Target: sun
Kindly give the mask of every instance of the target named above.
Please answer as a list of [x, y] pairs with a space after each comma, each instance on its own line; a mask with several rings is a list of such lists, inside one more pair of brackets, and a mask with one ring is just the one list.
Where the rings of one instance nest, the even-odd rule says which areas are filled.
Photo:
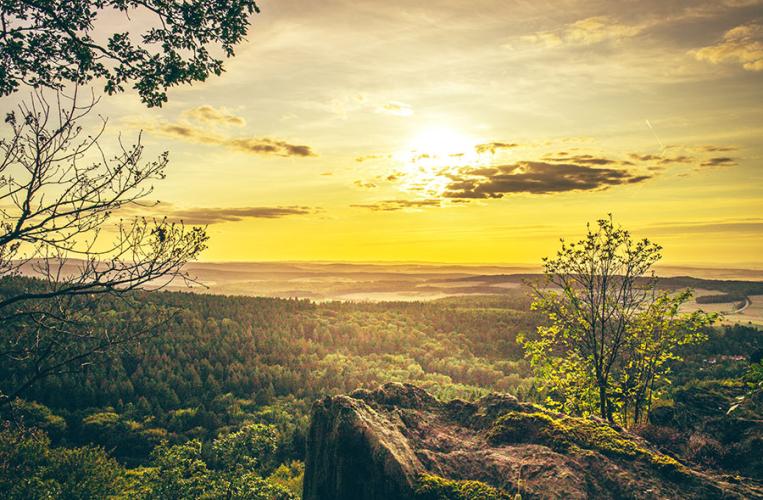
[[468, 135], [444, 126], [432, 126], [424, 129], [413, 137], [404, 150], [395, 155], [396, 162], [400, 168], [402, 175], [401, 189], [410, 192], [414, 192], [421, 196], [428, 197], [439, 197], [447, 190], [447, 186], [452, 182], [452, 175], [462, 168], [480, 166], [484, 165], [486, 159], [476, 151], [480, 141]]
[[456, 155], [467, 154], [474, 150], [476, 141], [464, 134], [455, 131], [446, 127], [432, 127], [426, 129], [417, 135], [411, 142], [410, 149], [421, 154], [428, 154], [432, 156], [443, 157], [453, 157]]

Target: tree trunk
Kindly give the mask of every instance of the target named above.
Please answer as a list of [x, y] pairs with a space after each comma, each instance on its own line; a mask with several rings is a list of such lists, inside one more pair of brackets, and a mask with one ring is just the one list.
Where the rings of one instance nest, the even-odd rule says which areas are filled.
[[609, 416], [608, 407], [608, 400], [606, 388], [605, 384], [599, 383], [599, 390], [600, 402], [599, 400], [600, 414], [601, 418], [610, 420]]

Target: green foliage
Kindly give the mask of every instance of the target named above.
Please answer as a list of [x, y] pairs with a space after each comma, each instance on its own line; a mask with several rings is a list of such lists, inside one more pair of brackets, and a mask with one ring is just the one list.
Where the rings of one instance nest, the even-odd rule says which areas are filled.
[[202, 444], [195, 439], [182, 444], [171, 446], [163, 444], [157, 447], [152, 454], [153, 461], [150, 468], [140, 477], [141, 491], [145, 492], [145, 499], [170, 499], [199, 498], [207, 491], [212, 483], [211, 473], [201, 456]]
[[545, 283], [535, 285], [533, 308], [547, 316], [547, 323], [538, 327], [534, 336], [522, 336], [520, 340], [551, 405], [575, 414], [596, 414], [611, 421], [618, 420], [627, 425], [645, 420], [656, 389], [666, 382], [670, 362], [680, 359], [676, 351], [683, 345], [701, 342], [705, 338], [703, 331], [716, 317], [699, 312], [682, 314], [679, 307], [691, 298], [691, 291], [675, 293], [657, 290], [657, 280], [649, 274], [651, 268], [661, 257], [660, 246], [645, 239], [634, 241], [629, 232], [614, 224], [611, 218], [598, 220], [596, 229], [589, 228], [584, 239], [570, 244], [563, 242], [555, 257], [544, 259]]
[[420, 476], [416, 491], [417, 497], [423, 500], [507, 500], [512, 498], [509, 494], [504, 491], [498, 489], [479, 481], [471, 480], [465, 480], [457, 481], [430, 474], [424, 474]]
[[[105, 78], [105, 89], [110, 94], [123, 91], [126, 84], [131, 83], [148, 106], [159, 106], [167, 100], [166, 90], [173, 86], [206, 80], [211, 74], [220, 75], [223, 70], [222, 60], [212, 55], [210, 49], [219, 49], [227, 57], [234, 55], [234, 47], [244, 39], [249, 26], [249, 15], [258, 10], [254, 0], [234, 0], [169, 2], [157, 0], [106, 0], [95, 2], [84, 0], [61, 2], [36, 2], [25, 0], [2, 3], [2, 36], [0, 40], [0, 95], [7, 95], [18, 90], [20, 84], [60, 88], [68, 82], [83, 83], [96, 78]], [[103, 25], [105, 16], [122, 15], [127, 23], [131, 23], [131, 16], [149, 13], [143, 33], [119, 31], [108, 34], [106, 41], [94, 36], [95, 25]]]
[[10, 404], [11, 417], [25, 427], [38, 429], [43, 431], [54, 440], [63, 436], [67, 429], [67, 424], [64, 418], [54, 413], [46, 406], [36, 402], [28, 401], [17, 398]]
[[[300, 495], [306, 431], [311, 401], [320, 397], [395, 380], [417, 383], [444, 399], [456, 397], [471, 399], [493, 390], [515, 392], [522, 400], [535, 397], [529, 364], [515, 340], [515, 332], [535, 329], [541, 318], [526, 309], [525, 291], [518, 291], [514, 298], [470, 298], [463, 304], [454, 299], [431, 303], [354, 304], [350, 303], [311, 304], [305, 301], [167, 293], [139, 295], [148, 314], [175, 311], [158, 336], [147, 338], [130, 349], [113, 353], [106, 363], [95, 363], [83, 372], [56, 374], [30, 389], [15, 405], [27, 426], [47, 427], [55, 444], [70, 447], [102, 446], [129, 468], [125, 474], [124, 497], [153, 499], [179, 490], [210, 497], [230, 490], [232, 495]], [[664, 362], [674, 386], [661, 379], [660, 397], [674, 399], [678, 408], [691, 398], [697, 407], [723, 414], [735, 396], [745, 393], [745, 382], [740, 380], [749, 365], [748, 357], [763, 346], [763, 336], [744, 326], [709, 331], [707, 343], [680, 345], [675, 356]], [[567, 437], [570, 446], [621, 453], [630, 445], [606, 442], [607, 435], [582, 426], [578, 438]], [[117, 302], [99, 304], [93, 313], [107, 329], [116, 330], [136, 313]], [[557, 381], [562, 390], [543, 394], [568, 405], [561, 395], [588, 380], [582, 370], [568, 370], [569, 378]], [[30, 461], [26, 475], [39, 484], [39, 492], [56, 486]], [[0, 364], [0, 388], [18, 376], [7, 364]], [[738, 450], [728, 441], [720, 439], [730, 464]], [[242, 473], [229, 483], [228, 465], [238, 462]], [[595, 404], [565, 410], [595, 413]], [[755, 457], [754, 440], [741, 453]], [[268, 426], [265, 433], [254, 432], [253, 424]], [[693, 379], [704, 385], [687, 389]], [[164, 481], [175, 485], [164, 490]]]
[[154, 426], [150, 418], [139, 421], [134, 420], [125, 415], [120, 415], [111, 409], [110, 411], [98, 412], [86, 415], [78, 425], [79, 435], [88, 437], [87, 441], [97, 443], [111, 450], [116, 455], [128, 463], [134, 463], [139, 461], [141, 457], [147, 456], [155, 446], [167, 439], [168, 433], [166, 429]]
[[205, 459], [201, 441], [192, 440], [182, 444], [171, 446], [164, 444], [156, 448], [153, 453], [153, 463], [135, 479], [138, 484], [133, 490], [136, 497], [150, 499], [226, 498], [260, 500], [291, 499], [297, 497], [279, 482], [263, 478], [258, 471], [259, 465], [275, 449], [276, 437], [273, 427], [258, 424], [248, 424], [238, 431], [220, 437], [212, 443], [212, 458]]
[[661, 389], [671, 384], [668, 377], [672, 365], [683, 360], [679, 353], [682, 346], [702, 343], [707, 339], [706, 330], [716, 320], [716, 315], [705, 314], [701, 311], [683, 314], [679, 310], [692, 296], [691, 291], [687, 290], [677, 293], [657, 292], [652, 300], [641, 314], [637, 315], [631, 329], [627, 331], [627, 340], [624, 346], [621, 370], [615, 374], [615, 394], [623, 423], [645, 421], [651, 401], [662, 396]]
[[221, 467], [230, 471], [234, 474], [247, 470], [257, 470], [276, 449], [277, 437], [275, 427], [268, 425], [248, 423], [242, 426], [240, 430], [219, 437], [213, 442], [212, 449], [216, 461]]
[[68, 448], [52, 448], [48, 437], [43, 431], [22, 429], [6, 424], [0, 433], [0, 498], [12, 498], [51, 499], [56, 498], [79, 499], [106, 498], [121, 491], [124, 481], [124, 470], [115, 460], [107, 455], [103, 449], [92, 447]]
[[[275, 468], [278, 464], [303, 459], [310, 403], [324, 395], [350, 392], [359, 387], [372, 388], [389, 381], [412, 382], [425, 388], [443, 399], [474, 399], [492, 390], [511, 392], [525, 398], [532, 390], [531, 372], [512, 333], [536, 324], [535, 314], [512, 307], [526, 307], [525, 291], [520, 291], [516, 302], [475, 302], [467, 307], [449, 303], [352, 304], [346, 303], [312, 304], [307, 301], [169, 293], [140, 294], [135, 297], [143, 304], [141, 316], [118, 301], [102, 301], [92, 313], [106, 330], [116, 331], [143, 320], [142, 314], [166, 318], [159, 333], [88, 367], [87, 371], [57, 374], [26, 390], [25, 399], [40, 402], [68, 421], [64, 438], [71, 444], [96, 444], [111, 450], [118, 459], [129, 466], [147, 465], [151, 449], [164, 439], [174, 445], [194, 438], [208, 444], [217, 434], [235, 431], [247, 421], [274, 425], [278, 431], [277, 450], [266, 468]], [[22, 376], [13, 366], [0, 364], [0, 389], [17, 386]]]
[[743, 379], [749, 390], [744, 394], [737, 397], [733, 405], [731, 405], [727, 413], [738, 412], [739, 409], [753, 404], [759, 400], [763, 394], [763, 361], [755, 363], [751, 363]]
[[268, 482], [281, 486], [289, 491], [297, 497], [301, 497], [303, 489], [304, 473], [304, 463], [300, 461], [293, 461], [289, 463], [283, 463], [278, 466], [268, 478]]

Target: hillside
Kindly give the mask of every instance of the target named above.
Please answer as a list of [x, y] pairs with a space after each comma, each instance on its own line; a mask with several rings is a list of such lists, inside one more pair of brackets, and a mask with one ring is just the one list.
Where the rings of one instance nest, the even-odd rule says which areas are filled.
[[[121, 300], [102, 300], [97, 308], [100, 327], [113, 332], [152, 325], [151, 333], [140, 342], [95, 358], [81, 369], [62, 371], [25, 390], [12, 415], [2, 415], [38, 428], [50, 438], [50, 449], [73, 454], [96, 446], [114, 463], [115, 476], [132, 484], [144, 477], [141, 471], [157, 467], [157, 455], [187, 453], [188, 443], [197, 443], [210, 468], [219, 467], [209, 455], [213, 442], [252, 423], [273, 426], [274, 450], [260, 466], [262, 476], [276, 476], [299, 492], [311, 406], [316, 399], [349, 393], [359, 388], [372, 389], [387, 382], [414, 383], [444, 401], [456, 398], [472, 402], [491, 392], [510, 393], [524, 401], [543, 402], [546, 395], [539, 391], [517, 339], [519, 333], [533, 331], [540, 322], [522, 289], [509, 289], [503, 294], [450, 297], [428, 302], [312, 302], [305, 300], [224, 296], [171, 292], [136, 294], [132, 307]], [[756, 458], [763, 434], [760, 407], [745, 407], [730, 418], [725, 412], [746, 389], [750, 358], [763, 348], [763, 338], [758, 330], [744, 325], [711, 329], [707, 343], [683, 349], [684, 361], [672, 367], [672, 385], [662, 388], [658, 414], [664, 418], [639, 430], [661, 451], [704, 470], [763, 479], [763, 464]], [[31, 366], [2, 364], [0, 368], [0, 390], [6, 391], [22, 382]], [[4, 443], [15, 450], [18, 435], [0, 436], [0, 460]], [[0, 291], [22, 285], [17, 281], [5, 280]], [[30, 478], [33, 470], [48, 469], [20, 468], [18, 473]], [[125, 488], [115, 481], [114, 492]]]

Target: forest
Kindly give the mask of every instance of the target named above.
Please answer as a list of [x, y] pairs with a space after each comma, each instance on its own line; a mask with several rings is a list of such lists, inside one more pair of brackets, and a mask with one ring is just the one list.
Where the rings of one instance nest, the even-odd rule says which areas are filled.
[[[544, 320], [531, 310], [528, 291], [519, 287], [504, 295], [451, 297], [429, 302], [373, 303], [332, 302], [316, 303], [305, 300], [205, 295], [175, 292], [137, 292], [141, 306], [137, 309], [116, 298], [99, 301], [98, 317], [114, 330], [129, 328], [150, 314], [164, 318], [152, 333], [131, 344], [104, 354], [78, 369], [51, 375], [33, 385], [3, 411], [8, 422], [0, 435], [0, 466], [5, 472], [0, 488], [4, 495], [40, 497], [40, 491], [60, 491], [63, 497], [112, 496], [134, 498], [168, 498], [161, 488], [211, 496], [232, 477], [257, 483], [248, 491], [262, 491], [262, 498], [299, 497], [310, 406], [318, 398], [393, 381], [416, 383], [442, 399], [475, 399], [491, 391], [512, 393], [523, 400], [544, 403], [547, 396], [539, 387], [516, 336], [534, 331]], [[637, 428], [641, 434], [671, 453], [704, 467], [762, 478], [763, 464], [756, 450], [762, 437], [759, 428], [708, 430], [707, 420], [731, 412], [747, 419], [760, 417], [758, 401], [744, 400], [750, 386], [759, 383], [763, 336], [752, 326], [709, 327], [707, 342], [684, 347], [670, 374], [671, 383], [660, 388], [651, 420]], [[28, 376], [23, 367], [0, 366], [1, 391], [8, 393]], [[254, 477], [235, 473], [247, 460], [256, 460]], [[257, 436], [242, 443], [258, 443], [255, 450], [246, 451], [236, 437]], [[4, 290], [19, 284], [5, 279]]]

